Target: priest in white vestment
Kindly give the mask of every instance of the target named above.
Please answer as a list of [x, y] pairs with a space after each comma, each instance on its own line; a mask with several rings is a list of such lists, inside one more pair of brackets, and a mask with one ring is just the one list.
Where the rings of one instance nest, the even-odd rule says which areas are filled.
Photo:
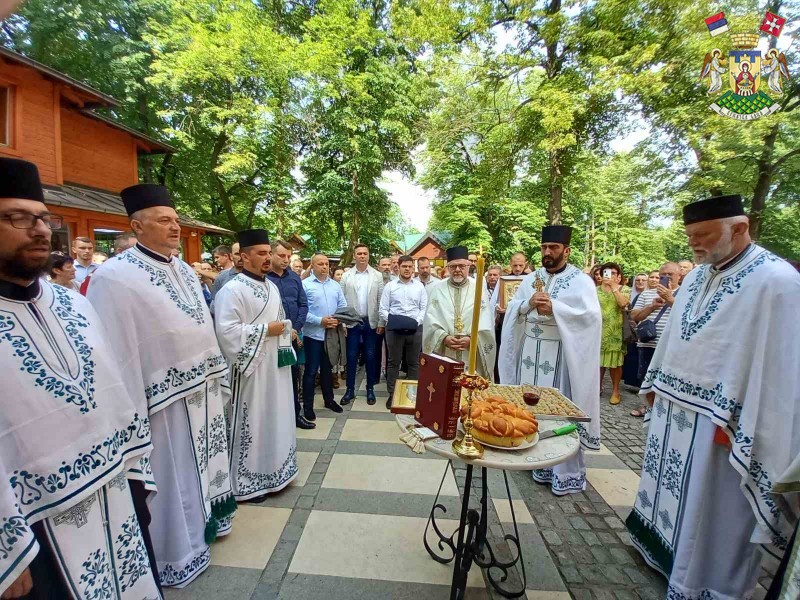
[[499, 362], [500, 384], [527, 385], [557, 388], [592, 419], [587, 423], [578, 423], [581, 447], [575, 457], [550, 469], [534, 470], [532, 474], [537, 483], [550, 484], [553, 494], [579, 493], [586, 488], [586, 473], [583, 450], [600, 450], [599, 368], [602, 319], [595, 286], [579, 269], [569, 264], [571, 230], [568, 226], [555, 225], [543, 227], [541, 246], [543, 267], [525, 277], [506, 309]]
[[[423, 324], [423, 336], [422, 351], [446, 356], [464, 362], [467, 370], [471, 368], [469, 364], [470, 328], [472, 323], [476, 280], [468, 276], [471, 263], [467, 249], [461, 245], [447, 250], [448, 268], [450, 276], [444, 281], [437, 283], [430, 292], [427, 309]], [[478, 374], [488, 379], [492, 380], [496, 353], [495, 346], [493, 320], [489, 310], [488, 299], [484, 293], [481, 303], [479, 323], [477, 364], [475, 368]]]
[[210, 561], [209, 542], [228, 532], [235, 503], [231, 490], [226, 424], [223, 412], [223, 393], [227, 393], [227, 365], [218, 345], [211, 316], [193, 268], [170, 254], [180, 246], [180, 227], [177, 214], [165, 187], [144, 183], [121, 191], [121, 195], [139, 242], [135, 246], [107, 261], [94, 275], [88, 294], [114, 341], [125, 383], [139, 410], [150, 414], [154, 449], [150, 457], [158, 493], [148, 501], [152, 515], [151, 529], [162, 586], [183, 587], [206, 569]]
[[41, 279], [49, 258], [51, 230], [61, 228], [61, 218], [49, 213], [35, 165], [26, 161], [0, 158], [0, 366], [3, 390], [0, 398], [0, 592], [3, 598], [54, 598], [139, 600], [160, 597], [149, 549], [144, 485], [151, 487], [147, 457], [152, 449], [149, 420], [146, 411], [139, 411], [122, 382], [114, 351], [92, 306], [80, 294]]
[[290, 368], [296, 361], [292, 340], [292, 324], [285, 316], [278, 288], [265, 277], [271, 262], [271, 248], [266, 230], [256, 229], [238, 232], [243, 270], [223, 287], [216, 296], [215, 323], [219, 342], [230, 368], [229, 378], [232, 392], [231, 476], [234, 495], [237, 501], [261, 502], [267, 494], [276, 492], [287, 486], [298, 474], [296, 450], [294, 401]]
[[784, 497], [773, 494], [772, 486], [787, 471], [800, 452], [800, 325], [798, 318], [800, 276], [788, 263], [750, 241], [748, 221], [739, 196], [723, 196], [688, 204], [684, 209], [685, 231], [699, 267], [686, 274], [640, 390], [652, 406], [640, 484], [633, 511], [626, 521], [633, 542], [648, 563], [669, 578], [668, 597], [734, 600], [751, 597], [759, 575], [762, 550], [780, 560], [799, 514], [797, 496]]

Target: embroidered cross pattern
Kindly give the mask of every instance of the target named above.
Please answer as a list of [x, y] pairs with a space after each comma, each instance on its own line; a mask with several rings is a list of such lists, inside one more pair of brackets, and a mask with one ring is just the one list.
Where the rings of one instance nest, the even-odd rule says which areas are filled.
[[526, 367], [528, 369], [529, 369], [536, 364], [535, 363], [528, 355], [522, 362]]
[[539, 369], [542, 370], [545, 375], [549, 375], [551, 372], [555, 371], [555, 369], [547, 360], [539, 366]]
[[88, 515], [91, 511], [92, 505], [96, 500], [96, 496], [92, 495], [66, 511], [58, 515], [54, 519], [54, 524], [57, 526], [64, 524], [73, 524], [79, 529], [88, 523]]
[[641, 490], [638, 494], [638, 496], [640, 503], [643, 508], [647, 509], [653, 506], [649, 498], [648, 494], [646, 490]]
[[657, 403], [656, 402], [655, 408], [659, 418], [663, 417], [666, 411], [663, 401], [660, 397]]
[[215, 488], [220, 488], [227, 479], [229, 475], [221, 470], [218, 470], [214, 478], [208, 482]]
[[121, 473], [110, 481], [108, 485], [109, 488], [116, 488], [123, 492], [126, 490], [127, 486], [125, 474]]
[[680, 410], [680, 412], [672, 417], [673, 420], [677, 426], [679, 431], [682, 432], [686, 429], [692, 429], [693, 427], [692, 423], [688, 419], [684, 410]]
[[188, 398], [187, 402], [189, 405], [193, 405], [198, 407], [202, 407], [203, 401], [203, 392], [198, 392], [193, 394]]
[[537, 325], [539, 324], [534, 324], [534, 325], [531, 331], [537, 339], [543, 332], [543, 330]]
[[661, 520], [664, 530], [673, 529], [673, 525], [669, 516], [669, 514], [666, 509], [665, 509], [658, 513]]

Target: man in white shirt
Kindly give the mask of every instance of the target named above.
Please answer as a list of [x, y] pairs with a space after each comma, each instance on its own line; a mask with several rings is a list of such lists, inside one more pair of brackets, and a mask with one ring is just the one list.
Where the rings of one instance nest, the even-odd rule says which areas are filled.
[[419, 356], [422, 344], [422, 325], [427, 307], [427, 294], [423, 285], [417, 280], [413, 279], [414, 261], [409, 255], [399, 257], [398, 264], [399, 268], [398, 279], [390, 282], [384, 287], [380, 304], [380, 321], [386, 324], [386, 339], [388, 351], [387, 366], [387, 388], [389, 396], [386, 403], [387, 409], [391, 407], [391, 400], [398, 375], [401, 361], [404, 355], [407, 363], [407, 374], [409, 379], [417, 380], [419, 370]]
[[341, 401], [341, 405], [348, 405], [355, 397], [355, 383], [359, 354], [363, 343], [367, 382], [367, 402], [371, 405], [376, 403], [374, 388], [379, 378], [380, 362], [378, 331], [383, 324], [379, 317], [379, 307], [384, 281], [382, 274], [369, 265], [369, 247], [365, 244], [357, 244], [354, 249], [355, 267], [343, 274], [340, 283], [348, 306], [353, 307], [362, 318], [362, 322], [348, 329], [347, 334], [347, 360], [346, 391]]
[[425, 287], [427, 292], [430, 293], [430, 286], [440, 281], [440, 279], [432, 274], [430, 259], [427, 257], [422, 257], [417, 260], [418, 275], [417, 280]]

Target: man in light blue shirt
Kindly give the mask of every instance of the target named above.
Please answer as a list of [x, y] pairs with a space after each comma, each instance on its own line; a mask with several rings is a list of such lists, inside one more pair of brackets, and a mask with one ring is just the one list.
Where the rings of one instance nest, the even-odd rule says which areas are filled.
[[308, 302], [308, 312], [303, 330], [303, 340], [305, 351], [305, 371], [303, 379], [303, 409], [305, 418], [313, 422], [316, 418], [313, 407], [316, 373], [320, 371], [320, 384], [326, 408], [338, 413], [343, 410], [334, 400], [332, 367], [325, 350], [325, 340], [326, 330], [335, 328], [340, 324], [332, 315], [347, 305], [341, 286], [329, 276], [329, 262], [327, 256], [320, 253], [314, 255], [311, 262], [312, 272], [302, 283]]
[[75, 277], [75, 282], [80, 284], [97, 269], [98, 265], [92, 262], [94, 250], [94, 243], [91, 239], [84, 237], [78, 237], [73, 240], [72, 246], [72, 250], [75, 257], [74, 265], [76, 274]]

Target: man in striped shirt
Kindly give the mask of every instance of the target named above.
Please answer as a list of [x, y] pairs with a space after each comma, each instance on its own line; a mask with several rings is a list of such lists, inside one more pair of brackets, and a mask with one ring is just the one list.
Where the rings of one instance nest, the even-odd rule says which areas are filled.
[[[674, 295], [679, 286], [681, 271], [679, 265], [673, 262], [666, 262], [659, 270], [660, 283], [654, 288], [644, 290], [638, 297], [632, 309], [631, 318], [637, 323], [647, 320], [656, 321], [656, 338], [650, 341], [637, 343], [639, 354], [639, 378], [643, 379], [650, 364], [655, 349], [669, 317], [674, 300]], [[663, 313], [659, 318], [662, 308], [666, 308]], [[667, 287], [663, 283], [668, 283]]]

